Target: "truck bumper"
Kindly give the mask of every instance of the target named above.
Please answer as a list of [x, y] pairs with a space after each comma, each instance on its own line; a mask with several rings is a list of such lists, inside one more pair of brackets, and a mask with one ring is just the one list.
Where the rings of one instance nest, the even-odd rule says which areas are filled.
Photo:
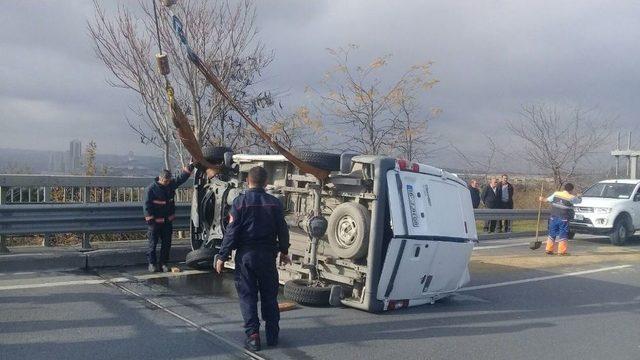
[[584, 221], [578, 222], [580, 221], [570, 221], [570, 231], [577, 233], [583, 234], [602, 235], [608, 235], [612, 232], [612, 228], [606, 227], [596, 227], [588, 221], [588, 222]]

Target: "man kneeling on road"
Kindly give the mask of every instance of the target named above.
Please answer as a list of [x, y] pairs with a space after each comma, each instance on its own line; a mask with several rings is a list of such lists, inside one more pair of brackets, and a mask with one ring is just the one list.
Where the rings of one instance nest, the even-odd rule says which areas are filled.
[[569, 222], [574, 216], [573, 205], [581, 202], [581, 198], [574, 195], [574, 185], [567, 182], [564, 186], [564, 191], [557, 191], [547, 198], [540, 197], [539, 201], [545, 201], [551, 203], [551, 212], [548, 225], [548, 237], [545, 251], [547, 255], [553, 255], [556, 239], [558, 239], [558, 255], [568, 255], [567, 248], [569, 229]]
[[288, 255], [289, 241], [289, 232], [284, 216], [283, 207], [279, 199], [266, 193], [264, 189], [267, 181], [267, 171], [260, 166], [250, 169], [248, 176], [249, 190], [235, 199], [230, 209], [230, 217], [215, 266], [216, 272], [221, 273], [225, 262], [229, 257], [232, 250], [236, 250], [235, 257], [235, 282], [247, 337], [244, 347], [253, 351], [260, 351], [259, 320], [257, 310], [258, 293], [260, 294], [261, 312], [265, 325], [267, 345], [276, 346], [278, 342], [280, 316], [277, 300], [279, 284], [276, 257], [280, 251], [280, 265], [292, 263]]
[[[146, 190], [144, 205], [145, 220], [148, 225], [148, 250], [147, 255], [149, 272], [154, 272], [158, 271], [169, 272], [167, 265], [170, 257], [171, 239], [173, 228], [172, 223], [175, 218], [175, 193], [177, 188], [188, 180], [195, 166], [191, 162], [174, 180], [170, 171], [165, 169]], [[157, 262], [156, 253], [156, 248], [159, 239], [161, 243], [160, 252], [160, 260]]]

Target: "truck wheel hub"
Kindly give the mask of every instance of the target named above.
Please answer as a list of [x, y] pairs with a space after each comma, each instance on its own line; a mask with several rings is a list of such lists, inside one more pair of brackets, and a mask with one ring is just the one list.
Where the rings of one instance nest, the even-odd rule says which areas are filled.
[[340, 245], [344, 247], [348, 247], [354, 244], [357, 232], [357, 226], [355, 220], [350, 216], [345, 216], [340, 219], [337, 229], [337, 239]]

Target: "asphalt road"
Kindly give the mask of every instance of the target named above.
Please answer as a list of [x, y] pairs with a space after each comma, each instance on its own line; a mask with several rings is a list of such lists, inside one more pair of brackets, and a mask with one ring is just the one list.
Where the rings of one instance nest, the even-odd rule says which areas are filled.
[[231, 277], [199, 272], [147, 276], [142, 268], [105, 269], [97, 273], [0, 273], [0, 359], [105, 358], [170, 359], [232, 358], [309, 359], [586, 359], [640, 359], [640, 240], [623, 247], [611, 247], [604, 239], [582, 238], [570, 243], [571, 257], [545, 256], [542, 250], [532, 251], [527, 248], [528, 239], [485, 241], [475, 250], [471, 265], [471, 283], [456, 295], [436, 303], [377, 315], [347, 308], [301, 308], [282, 313], [280, 347], [265, 349], [256, 355], [240, 350], [243, 338], [241, 318]]

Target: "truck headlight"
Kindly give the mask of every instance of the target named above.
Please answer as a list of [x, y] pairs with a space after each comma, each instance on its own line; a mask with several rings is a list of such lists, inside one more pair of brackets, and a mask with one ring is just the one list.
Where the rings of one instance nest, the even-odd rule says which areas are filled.
[[595, 213], [603, 214], [607, 214], [611, 212], [612, 208], [598, 207], [597, 207], [593, 210], [595, 210]]

